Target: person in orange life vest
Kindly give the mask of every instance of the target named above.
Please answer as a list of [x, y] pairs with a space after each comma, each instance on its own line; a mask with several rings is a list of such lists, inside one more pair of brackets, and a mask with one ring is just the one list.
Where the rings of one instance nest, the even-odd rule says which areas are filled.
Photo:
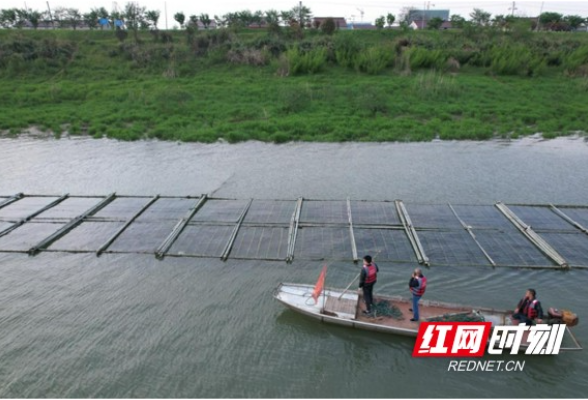
[[519, 302], [513, 313], [512, 318], [519, 320], [521, 323], [525, 323], [527, 325], [532, 325], [534, 321], [538, 323], [542, 323], [543, 315], [543, 311], [540, 302], [536, 298], [536, 291], [533, 289], [528, 289], [525, 294], [525, 295]]
[[366, 255], [363, 259], [363, 266], [361, 271], [360, 276], [359, 288], [363, 289], [363, 294], [366, 307], [366, 310], [363, 311], [364, 314], [371, 314], [372, 310], [373, 302], [373, 287], [377, 280], [377, 274], [379, 270], [378, 266], [372, 262], [372, 258], [370, 255]]
[[425, 276], [423, 276], [422, 271], [418, 268], [416, 268], [413, 273], [411, 278], [409, 282], [409, 289], [412, 294], [412, 303], [413, 307], [408, 311], [413, 311], [413, 318], [411, 318], [411, 321], [419, 321], [419, 314], [418, 303], [422, 296], [425, 292], [427, 283], [427, 280]]

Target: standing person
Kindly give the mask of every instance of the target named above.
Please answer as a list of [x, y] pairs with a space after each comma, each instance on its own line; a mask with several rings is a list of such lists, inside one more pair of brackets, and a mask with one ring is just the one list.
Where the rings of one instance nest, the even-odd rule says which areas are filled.
[[512, 317], [527, 325], [533, 325], [534, 320], [535, 321], [542, 324], [543, 312], [540, 301], [536, 299], [536, 291], [533, 289], [528, 289], [525, 294], [525, 295], [519, 302], [513, 313]]
[[373, 302], [373, 287], [377, 280], [377, 274], [379, 270], [378, 266], [372, 262], [372, 258], [370, 255], [366, 255], [363, 259], [363, 266], [361, 271], [360, 276], [359, 288], [363, 288], [363, 294], [366, 307], [366, 310], [363, 311], [364, 314], [371, 314], [372, 310]]
[[427, 279], [422, 273], [421, 268], [416, 268], [413, 273], [411, 278], [409, 282], [409, 289], [412, 294], [412, 302], [413, 306], [411, 310], [413, 311], [413, 318], [411, 318], [411, 321], [419, 321], [419, 314], [418, 303], [422, 296], [425, 292], [427, 283]]

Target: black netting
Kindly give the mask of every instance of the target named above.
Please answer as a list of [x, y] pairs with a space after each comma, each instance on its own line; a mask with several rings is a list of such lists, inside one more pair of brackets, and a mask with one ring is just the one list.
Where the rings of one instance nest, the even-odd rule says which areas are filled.
[[467, 225], [479, 229], [485, 229], [489, 228], [496, 229], [514, 229], [512, 223], [494, 206], [453, 205], [453, 207], [459, 217]]
[[336, 223], [345, 224], [349, 222], [347, 206], [347, 202], [343, 201], [304, 201], [301, 208], [300, 221], [302, 223]]
[[239, 231], [234, 243], [230, 256], [236, 258], [261, 259], [285, 259], [287, 255], [289, 232], [289, 228], [269, 227], [258, 227], [252, 228], [242, 227]]
[[56, 197], [25, 197], [1, 208], [0, 209], [0, 220], [9, 221], [18, 221], [25, 218], [49, 204], [57, 199]]
[[394, 202], [368, 202], [358, 201], [356, 202], [351, 202], [351, 209], [353, 224], [358, 225], [401, 225], [401, 223]]
[[125, 224], [121, 222], [84, 222], [69, 232], [64, 236], [50, 246], [49, 249], [53, 250], [78, 251], [96, 251], [105, 243]]
[[354, 229], [354, 235], [359, 258], [367, 254], [374, 256], [378, 260], [382, 261], [386, 260], [390, 260], [412, 262], [416, 262], [417, 260], [413, 249], [404, 230], [378, 229]]
[[567, 261], [569, 265], [584, 266], [588, 265], [588, 235], [580, 232], [576, 233], [551, 233], [543, 232], [539, 235], [545, 240]]
[[171, 247], [168, 253], [174, 255], [188, 255], [199, 256], [220, 257], [229, 241], [234, 228], [229, 226], [187, 226]]
[[191, 220], [194, 222], [202, 221], [211, 222], [237, 222], [243, 211], [249, 201], [245, 200], [208, 200]]
[[490, 231], [483, 230], [475, 232], [476, 237], [482, 246], [495, 262], [497, 265], [514, 266], [554, 266], [554, 262], [546, 256], [533, 244], [518, 231]]
[[461, 229], [462, 225], [451, 210], [451, 208], [447, 205], [434, 205], [412, 204], [405, 204], [405, 207], [414, 227], [425, 228], [456, 229]]
[[101, 197], [91, 198], [68, 198], [51, 208], [38, 215], [34, 220], [39, 221], [55, 220], [61, 222], [68, 222], [72, 219], [77, 217], [90, 209], [105, 199]]
[[30, 248], [35, 246], [46, 238], [61, 228], [66, 224], [58, 223], [26, 223], [8, 234], [4, 236], [0, 237], [0, 249], [7, 251], [28, 251]]
[[184, 217], [192, 207], [196, 205], [199, 200], [197, 199], [160, 198], [156, 201], [136, 219], [137, 222], [154, 222], [166, 220], [172, 220], [177, 221]]
[[560, 211], [561, 211], [570, 218], [581, 225], [586, 229], [588, 229], [588, 208], [576, 208], [558, 207]]
[[173, 221], [164, 221], [148, 223], [135, 223], [129, 226], [114, 242], [108, 249], [108, 251], [123, 252], [154, 252], [163, 242], [172, 231], [176, 223]]
[[548, 207], [522, 206], [508, 206], [510, 210], [514, 212], [524, 223], [531, 226], [533, 230], [537, 231], [540, 230], [569, 230], [573, 231], [574, 227], [556, 214]]
[[349, 259], [352, 257], [351, 244], [349, 229], [341, 228], [322, 228], [302, 228], [298, 230], [295, 252], [295, 256], [299, 258], [312, 259], [334, 258], [335, 259]]
[[244, 220], [245, 223], [264, 224], [283, 224], [288, 225], [290, 222], [295, 210], [296, 205], [296, 201], [282, 201], [260, 200], [254, 200], [251, 205]]
[[490, 263], [473, 239], [464, 229], [453, 231], [418, 231], [418, 236], [425, 254], [432, 265], [487, 265]]
[[148, 198], [116, 198], [105, 207], [97, 212], [92, 218], [96, 220], [102, 219], [113, 220], [121, 220], [125, 221], [131, 218], [151, 200]]

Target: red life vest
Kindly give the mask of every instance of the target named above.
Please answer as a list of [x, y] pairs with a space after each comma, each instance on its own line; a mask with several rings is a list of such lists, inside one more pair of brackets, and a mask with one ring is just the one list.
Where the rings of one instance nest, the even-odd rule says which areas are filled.
[[372, 284], [376, 282], [377, 278], [377, 271], [376, 267], [373, 263], [366, 266], [364, 264], [364, 270], [365, 268], [366, 272], [365, 284]]
[[535, 299], [531, 301], [526, 303], [524, 309], [523, 307], [522, 313], [532, 320], [538, 317], [538, 313], [536, 309], [536, 305], [538, 301], [539, 300]]
[[421, 277], [416, 278], [419, 282], [419, 286], [417, 287], [412, 287], [411, 289], [412, 293], [416, 296], [421, 296], [425, 293], [427, 282], [427, 277], [423, 276]]

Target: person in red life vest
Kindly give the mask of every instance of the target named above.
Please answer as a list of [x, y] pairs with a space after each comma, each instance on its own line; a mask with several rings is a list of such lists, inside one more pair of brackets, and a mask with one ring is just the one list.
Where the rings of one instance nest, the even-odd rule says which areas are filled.
[[371, 314], [372, 310], [373, 302], [373, 287], [377, 280], [377, 274], [379, 270], [378, 266], [372, 262], [372, 258], [370, 255], [366, 255], [363, 259], [363, 266], [361, 271], [360, 276], [359, 288], [363, 289], [363, 294], [366, 307], [366, 310], [363, 311], [364, 314]]
[[410, 321], [419, 321], [419, 314], [418, 303], [425, 292], [427, 284], [427, 280], [420, 269], [416, 268], [413, 273], [411, 278], [409, 282], [409, 289], [412, 294], [412, 303], [413, 307], [408, 311], [413, 311], [413, 317]]
[[533, 322], [542, 323], [543, 316], [543, 312], [540, 301], [536, 299], [536, 291], [533, 289], [528, 289], [525, 294], [525, 295], [519, 302], [513, 313], [512, 318], [513, 318], [527, 325], [533, 325]]

